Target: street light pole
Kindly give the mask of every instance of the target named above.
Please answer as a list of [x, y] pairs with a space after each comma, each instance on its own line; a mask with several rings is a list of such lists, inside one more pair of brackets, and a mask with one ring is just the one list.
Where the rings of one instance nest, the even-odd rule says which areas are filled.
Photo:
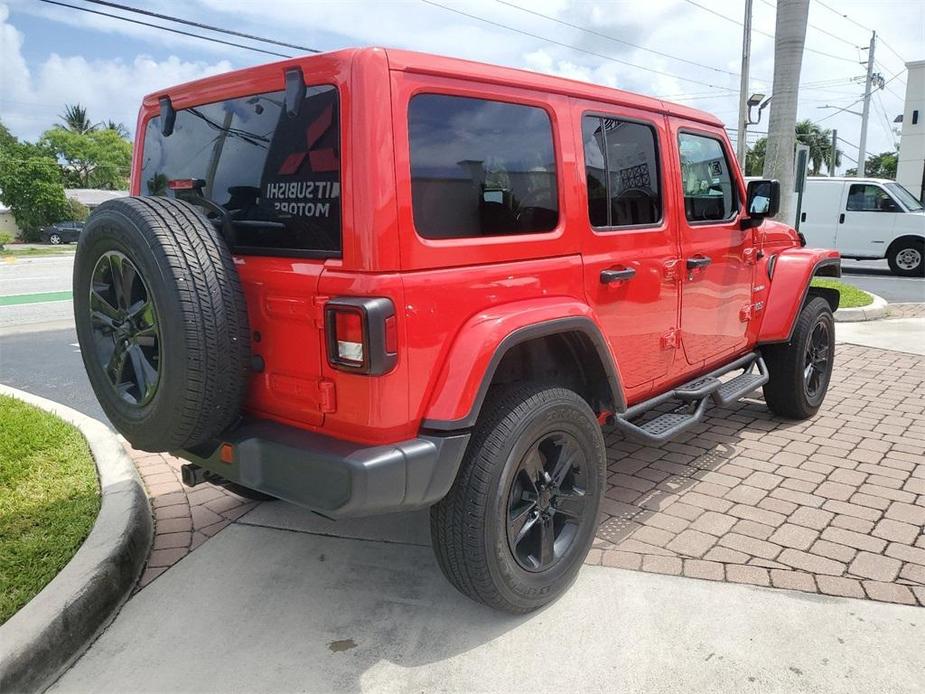
[[873, 31], [868, 50], [867, 69], [862, 114], [862, 119], [860, 136], [858, 165], [856, 171], [856, 177], [865, 177], [866, 161], [866, 152], [867, 134], [869, 114], [871, 95], [873, 87], [874, 56], [876, 37], [876, 31]]
[[750, 49], [750, 43], [752, 16], [752, 8], [753, 0], [746, 0], [742, 44], [742, 58], [740, 80], [737, 150], [737, 157], [740, 166], [744, 171], [747, 149], [747, 143], [748, 109], [747, 102], [749, 91]]

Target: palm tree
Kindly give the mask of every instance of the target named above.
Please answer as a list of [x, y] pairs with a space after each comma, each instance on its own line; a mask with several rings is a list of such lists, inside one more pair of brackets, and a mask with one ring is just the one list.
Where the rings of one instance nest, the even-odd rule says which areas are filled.
[[104, 129], [116, 132], [121, 137], [127, 139], [129, 138], [129, 131], [123, 123], [111, 120], [107, 120], [103, 125]]
[[763, 171], [767, 142], [767, 137], [761, 137], [755, 141], [754, 145], [747, 150], [745, 164], [745, 172], [747, 176], [761, 176]]
[[[808, 119], [797, 122], [795, 128], [797, 142], [807, 145], [809, 149], [809, 157], [811, 166], [810, 175], [818, 176], [824, 162], [827, 168], [831, 168], [832, 142], [832, 130], [822, 128], [817, 124]], [[841, 153], [836, 147], [836, 167], [840, 165]]]
[[774, 96], [770, 107], [769, 132], [763, 171], [764, 177], [778, 179], [781, 184], [781, 201], [778, 219], [791, 223], [794, 218], [795, 208], [793, 191], [794, 173], [794, 149], [798, 91], [810, 0], [778, 0], [777, 5], [775, 35], [775, 57], [772, 92]]
[[66, 129], [76, 133], [83, 134], [90, 132], [96, 129], [96, 125], [92, 124], [88, 116], [87, 109], [79, 104], [72, 105], [65, 105], [65, 112], [60, 117], [64, 124]]

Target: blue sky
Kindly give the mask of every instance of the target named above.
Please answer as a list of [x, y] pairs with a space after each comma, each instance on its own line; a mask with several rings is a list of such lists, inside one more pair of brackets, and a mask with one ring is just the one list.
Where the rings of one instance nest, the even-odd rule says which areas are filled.
[[[355, 45], [385, 45], [445, 54], [568, 76], [688, 103], [733, 123], [736, 115], [739, 59], [744, 0], [667, 0], [600, 2], [573, 0], [473, 0], [469, 2], [434, 0], [440, 7], [422, 0], [396, 0], [392, 2], [281, 0], [121, 0], [126, 4], [326, 50]], [[95, 120], [122, 120], [132, 131], [139, 101], [145, 93], [190, 79], [276, 59], [235, 47], [217, 45], [33, 0], [0, 0], [0, 64], [3, 70], [0, 94], [0, 117], [16, 135], [33, 140], [54, 122], [66, 102], [86, 104]], [[824, 3], [849, 16], [845, 18], [812, 0], [807, 45], [803, 66], [800, 116], [818, 120], [834, 112], [818, 108], [827, 104], [847, 106], [861, 95], [862, 85], [850, 80], [863, 74], [859, 45], [867, 45], [869, 28], [878, 30], [886, 42], [877, 51], [877, 69], [892, 81], [874, 97], [868, 139], [870, 152], [893, 148], [892, 119], [901, 112], [905, 87], [903, 60], [925, 60], [925, 1], [913, 0], [828, 0]], [[751, 91], [768, 91], [773, 65], [773, 41], [760, 32], [774, 33], [774, 0], [755, 0]], [[827, 118], [822, 125], [836, 128], [849, 143], [858, 143], [859, 119], [845, 112]], [[73, 0], [63, 2], [158, 23], [151, 19]], [[524, 7], [554, 19], [530, 14]], [[847, 144], [845, 154], [857, 156]]]

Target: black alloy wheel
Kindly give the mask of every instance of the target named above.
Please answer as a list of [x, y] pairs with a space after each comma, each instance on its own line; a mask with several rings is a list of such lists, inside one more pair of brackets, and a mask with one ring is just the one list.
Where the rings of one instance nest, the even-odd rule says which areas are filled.
[[134, 263], [120, 251], [109, 251], [100, 256], [93, 270], [89, 298], [90, 322], [96, 356], [116, 394], [130, 405], [142, 407], [148, 404], [156, 394], [162, 366], [160, 333], [156, 308], [148, 288]]
[[806, 346], [804, 361], [804, 386], [808, 398], [812, 400], [818, 396], [821, 389], [827, 385], [829, 369], [829, 358], [831, 343], [831, 338], [828, 327], [828, 323], [820, 317], [813, 329]]
[[533, 572], [545, 571], [558, 562], [567, 552], [579, 535], [578, 531], [585, 518], [587, 465], [581, 448], [572, 436], [564, 432], [554, 432], [537, 441], [522, 458], [514, 476], [508, 498], [507, 519], [507, 534], [509, 546], [516, 561], [525, 570]]

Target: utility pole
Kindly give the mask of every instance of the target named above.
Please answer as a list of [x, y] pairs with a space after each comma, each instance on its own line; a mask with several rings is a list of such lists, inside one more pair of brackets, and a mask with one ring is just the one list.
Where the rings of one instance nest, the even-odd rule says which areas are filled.
[[858, 165], [856, 171], [857, 177], [864, 177], [866, 166], [866, 148], [868, 121], [871, 95], [873, 87], [874, 69], [874, 57], [876, 37], [876, 31], [873, 31], [868, 50], [867, 71], [864, 92], [864, 99], [862, 113], [862, 119], [860, 137]]
[[740, 167], [744, 171], [745, 167], [747, 148], [746, 135], [749, 117], [747, 103], [749, 92], [749, 82], [752, 9], [753, 0], [746, 0], [742, 45], [742, 57], [740, 81], [737, 150], [737, 157]]
[[764, 178], [779, 179], [781, 186], [781, 203], [778, 219], [791, 225], [795, 222], [794, 179], [794, 151], [796, 140], [795, 129], [801, 66], [808, 18], [809, 0], [778, 0], [775, 33], [775, 57], [769, 130], [763, 174]]
[[829, 166], [829, 176], [833, 178], [836, 174], [837, 158], [837, 145], [838, 133], [837, 129], [832, 129], [831, 156]]

